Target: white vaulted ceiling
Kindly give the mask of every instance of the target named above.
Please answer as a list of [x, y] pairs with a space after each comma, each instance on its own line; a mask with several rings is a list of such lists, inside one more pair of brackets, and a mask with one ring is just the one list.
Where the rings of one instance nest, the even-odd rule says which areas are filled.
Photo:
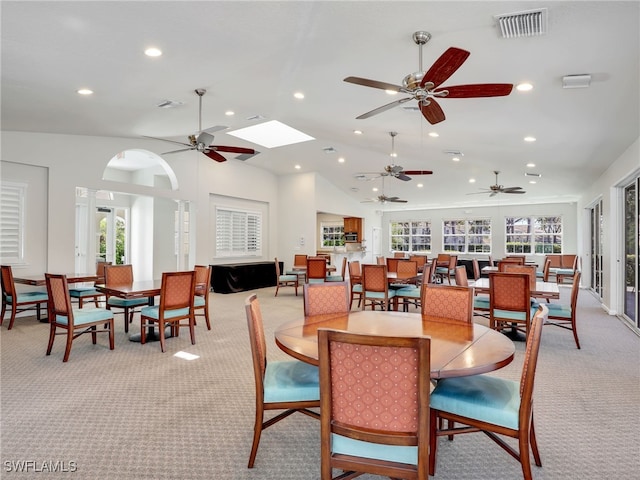
[[[354, 173], [379, 171], [392, 162], [389, 131], [397, 131], [395, 163], [409, 170], [434, 170], [434, 175], [416, 177], [407, 182], [387, 177], [384, 193], [408, 199], [407, 208], [498, 202], [528, 202], [573, 201], [639, 136], [640, 6], [638, 2], [529, 1], [479, 2], [326, 1], [80, 2], [1, 2], [2, 80], [2, 130], [139, 138], [145, 135], [183, 140], [198, 129], [198, 87], [208, 90], [203, 100], [202, 126], [227, 125], [229, 129], [215, 132], [216, 144], [254, 147], [262, 153], [245, 162], [278, 174], [292, 174], [297, 163], [303, 172], [316, 171], [358, 200], [372, 197], [371, 187], [381, 182], [356, 180]], [[384, 91], [343, 82], [350, 75], [396, 84], [419, 67], [419, 54], [411, 35], [420, 29], [433, 35], [423, 49], [423, 69], [427, 69], [451, 45], [471, 52], [470, 57], [442, 86], [476, 83], [533, 83], [531, 92], [513, 91], [508, 97], [438, 100], [447, 117], [443, 123], [429, 125], [411, 101], [363, 121], [355, 117], [400, 97], [390, 97]], [[229, 135], [229, 131], [275, 119], [316, 138], [312, 141], [268, 149]], [[539, 36], [505, 39], [499, 36], [493, 15], [547, 7], [548, 32]], [[466, 195], [494, 183], [493, 170], [500, 170], [500, 184], [524, 187], [526, 195]], [[588, 73], [591, 77], [589, 88], [562, 89], [562, 76]], [[149, 59], [142, 51], [151, 45], [160, 48], [164, 55]], [[171, 143], [154, 142], [156, 154], [173, 149]], [[171, 109], [156, 107], [164, 99], [184, 103]], [[75, 92], [85, 86], [96, 93], [84, 98]], [[446, 151], [460, 151], [465, 155], [456, 163]], [[526, 172], [542, 174], [532, 185]], [[537, 142], [525, 143], [524, 136], [536, 136]], [[306, 96], [301, 101], [292, 95], [299, 91]]]

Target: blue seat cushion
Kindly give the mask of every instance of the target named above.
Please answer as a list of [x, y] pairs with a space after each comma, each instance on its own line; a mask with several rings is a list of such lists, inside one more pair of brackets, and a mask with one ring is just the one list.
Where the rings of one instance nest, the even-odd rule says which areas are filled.
[[572, 314], [572, 310], [570, 305], [557, 304], [549, 303], [544, 305], [548, 306], [547, 307], [549, 312], [548, 315], [550, 317], [560, 317], [570, 319]]
[[295, 360], [293, 361], [271, 361], [267, 363], [263, 384], [264, 384], [264, 402], [309, 401], [319, 400], [319, 374], [318, 367]]
[[479, 420], [513, 429], [518, 429], [518, 420], [520, 404], [519, 383], [514, 381], [487, 375], [475, 375], [471, 376], [450, 378], [439, 380], [430, 397], [430, 407], [438, 410]]
[[76, 298], [87, 297], [91, 296], [102, 295], [102, 293], [98, 292], [95, 288], [91, 287], [81, 287], [79, 288], [69, 289], [69, 296]]
[[[518, 321], [525, 321], [525, 313], [520, 311], [511, 311], [496, 309], [494, 309], [493, 313], [494, 317], [502, 319]], [[532, 306], [530, 310], [530, 318], [533, 318], [537, 310], [537, 306], [535, 307]]]
[[194, 298], [194, 307], [204, 307], [206, 303], [205, 302], [205, 298], [202, 296], [196, 295]]
[[[102, 321], [107, 321], [113, 318], [113, 312], [104, 308], [76, 309], [74, 307], [73, 311], [74, 321], [74, 325], [80, 325], [89, 324]], [[68, 316], [56, 315], [56, 323], [68, 325]]]
[[420, 294], [421, 292], [420, 288], [419, 288], [415, 286], [403, 286], [405, 287], [399, 289], [395, 291], [395, 296], [401, 297], [414, 298], [420, 298]]
[[328, 275], [325, 280], [331, 282], [340, 282], [344, 281], [344, 278], [340, 275]]
[[483, 297], [475, 296], [473, 300], [473, 307], [476, 309], [480, 309], [489, 310], [490, 306], [490, 301], [488, 297]]
[[412, 465], [417, 465], [418, 450], [416, 446], [400, 446], [379, 444], [353, 439], [332, 433], [331, 438], [332, 443], [331, 448], [332, 453], [336, 453], [361, 457], [401, 463]]
[[279, 280], [280, 282], [287, 281], [296, 281], [298, 278], [298, 276], [294, 274], [289, 274], [285, 275], [281, 275], [279, 276]]
[[110, 297], [108, 300], [108, 305], [122, 308], [135, 306], [148, 305], [148, 299], [147, 297], [131, 299], [124, 299], [116, 297]]
[[[44, 302], [48, 301], [48, 294], [45, 292], [40, 292], [35, 291], [31, 292], [17, 293], [17, 302], [20, 303], [33, 302], [33, 303], [41, 301]], [[13, 304], [13, 300], [12, 296], [7, 295], [7, 302]]]
[[575, 271], [572, 269], [562, 268], [558, 268], [553, 270], [556, 275], [562, 275], [571, 276], [575, 274]]
[[361, 293], [363, 292], [362, 288], [362, 284], [357, 284], [353, 285], [352, 291], [355, 293]]
[[[159, 319], [159, 308], [158, 304], [153, 306], [147, 306], [141, 309], [141, 315], [147, 317], [155, 319]], [[167, 319], [178, 317], [185, 316], [189, 314], [189, 307], [179, 309], [167, 310], [164, 315], [164, 318]]]
[[[365, 294], [366, 297], [372, 299], [379, 299], [383, 300], [385, 297], [385, 293], [383, 292], [378, 292], [366, 291]], [[389, 299], [395, 297], [397, 291], [393, 290], [389, 290], [388, 293], [388, 297]]]
[[308, 279], [308, 283], [313, 284], [320, 283], [324, 283], [325, 281], [324, 279], [320, 278], [310, 278], [312, 279]]

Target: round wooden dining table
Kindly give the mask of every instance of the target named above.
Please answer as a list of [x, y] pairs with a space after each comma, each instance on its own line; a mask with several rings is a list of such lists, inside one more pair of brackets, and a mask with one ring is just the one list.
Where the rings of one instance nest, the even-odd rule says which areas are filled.
[[509, 364], [514, 358], [515, 344], [504, 335], [485, 326], [473, 323], [468, 324], [436, 317], [422, 316], [421, 314], [389, 311], [367, 311], [353, 311], [347, 314], [332, 314], [311, 316], [280, 325], [275, 332], [275, 340], [280, 349], [291, 356], [307, 363], [318, 365], [318, 341], [317, 332], [320, 327], [357, 333], [392, 336], [429, 336], [431, 340], [431, 379], [435, 379], [482, 374], [499, 369]]

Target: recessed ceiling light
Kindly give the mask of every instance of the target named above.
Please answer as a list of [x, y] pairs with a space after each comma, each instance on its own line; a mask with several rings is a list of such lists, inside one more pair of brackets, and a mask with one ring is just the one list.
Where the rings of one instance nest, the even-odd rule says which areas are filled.
[[415, 186], [417, 186], [417, 188], [423, 188], [423, 184], [421, 183], [419, 183]]
[[226, 117], [227, 116], [231, 116], [235, 115], [235, 112], [231, 110], [229, 110], [225, 112]]
[[149, 47], [151, 48], [148, 48], [144, 51], [145, 55], [152, 57], [157, 57], [162, 55], [162, 51], [160, 49], [153, 47]]
[[528, 163], [527, 162], [526, 167], [531, 168], [533, 168], [537, 165], [534, 163]]
[[529, 184], [536, 184], [537, 182], [535, 180], [531, 180], [530, 179]]
[[435, 137], [433, 138], [439, 137], [439, 134], [436, 132], [431, 132], [428, 135], [431, 137]]
[[77, 93], [81, 95], [90, 95], [94, 93], [93, 91], [89, 89], [84, 88], [82, 89], [77, 90]]
[[378, 190], [378, 188], [377, 187], [373, 187], [372, 190], [372, 191], [377, 192]]
[[470, 180], [469, 178], [469, 183], [474, 183], [477, 181], [473, 178], [471, 178]]
[[353, 133], [357, 135], [361, 135], [363, 132], [360, 130], [354, 130]]
[[233, 131], [227, 133], [231, 135], [268, 148], [284, 146], [307, 141], [315, 139], [306, 134], [275, 120], [271, 120], [263, 123]]
[[457, 162], [461, 161], [460, 160], [460, 158], [458, 157], [452, 157], [452, 161]]
[[529, 142], [535, 142], [536, 140], [536, 138], [532, 136], [526, 136], [525, 138], [524, 136], [524, 141]]
[[516, 86], [516, 89], [519, 91], [529, 91], [533, 89], [533, 85], [525, 82], [526, 83], [521, 83]]
[[298, 99], [304, 99], [305, 97], [305, 95], [301, 92], [295, 92], [294, 95], [295, 98]]
[[301, 170], [301, 166], [299, 165], [295, 165], [294, 168], [299, 170], [300, 168]]
[[338, 160], [339, 163], [343, 163], [345, 162], [345, 158], [343, 157], [339, 157]]

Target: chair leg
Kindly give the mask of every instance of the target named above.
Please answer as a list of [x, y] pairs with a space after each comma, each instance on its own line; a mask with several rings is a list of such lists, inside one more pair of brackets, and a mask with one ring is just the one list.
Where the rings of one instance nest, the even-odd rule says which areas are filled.
[[534, 457], [535, 464], [540, 467], [542, 465], [535, 434], [534, 422], [533, 417], [532, 413], [529, 437], [532, 452]]
[[253, 468], [261, 436], [264, 412], [262, 405], [256, 405], [256, 414], [254, 426], [254, 432], [253, 441], [248, 464], [248, 468]]
[[208, 306], [205, 307], [205, 312], [204, 314], [207, 327], [208, 330], [211, 330], [211, 326], [210, 322]]
[[[147, 318], [141, 315], [141, 319], [140, 326], [141, 324], [140, 330], [141, 340], [141, 344], [145, 344], [146, 342], [146, 330], [145, 319]], [[126, 322], [125, 320], [125, 324], [126, 326]]]
[[429, 451], [429, 475], [434, 477], [435, 473], [436, 462], [437, 444], [437, 436], [436, 434], [437, 430], [436, 425], [438, 421], [438, 417], [436, 411], [433, 409], [431, 409], [430, 414], [430, 431], [429, 442], [430, 446]]
[[98, 327], [95, 326], [91, 327], [91, 331], [92, 343], [95, 345], [97, 342], [97, 328]]
[[17, 307], [16, 306], [14, 303], [12, 306], [10, 321], [8, 326], [8, 330], [11, 330], [13, 326], [15, 320]]
[[3, 298], [2, 308], [0, 316], [0, 326], [2, 325], [4, 318], [6, 310], [6, 303]]
[[575, 317], [571, 319], [571, 327], [576, 345], [577, 349], [581, 349], [580, 344], [578, 337], [576, 326]]
[[158, 322], [159, 336], [161, 350], [164, 354], [165, 350], [165, 327], [164, 322]]
[[114, 321], [112, 318], [109, 323], [109, 340], [110, 350], [114, 350], [115, 346], [114, 331]]
[[50, 332], [48, 345], [46, 353], [46, 355], [50, 355], [54, 341], [55, 338], [56, 326], [54, 322], [53, 322], [51, 323], [50, 324]]
[[[192, 345], [195, 345], [195, 328], [194, 330], [195, 322], [195, 317], [194, 319], [193, 317], [189, 319], [189, 326], [191, 341]], [[179, 325], [176, 325], [176, 330], [179, 331]]]
[[63, 362], [67, 362], [68, 360], [72, 344], [73, 338], [73, 329], [69, 328], [67, 328], [67, 335], [66, 342], [65, 351], [63, 359]]

